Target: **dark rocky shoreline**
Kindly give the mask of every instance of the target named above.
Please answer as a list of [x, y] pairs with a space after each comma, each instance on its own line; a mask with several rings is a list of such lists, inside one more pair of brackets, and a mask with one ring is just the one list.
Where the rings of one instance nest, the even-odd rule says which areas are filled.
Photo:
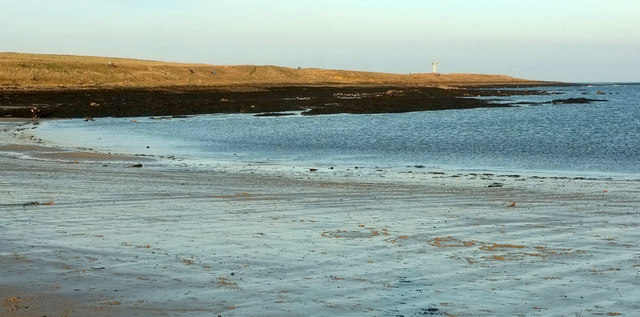
[[474, 97], [550, 94], [542, 90], [507, 90], [464, 88], [447, 89], [422, 87], [287, 87], [247, 88], [241, 89], [237, 87], [232, 89], [173, 88], [99, 89], [14, 90], [0, 90], [0, 117], [10, 117], [25, 118], [32, 117], [31, 108], [37, 107], [42, 118], [122, 117], [145, 116], [166, 116], [220, 113], [277, 113], [285, 111], [301, 111], [307, 115], [343, 113], [389, 113], [454, 109], [466, 109], [484, 107], [504, 107], [508, 105]]

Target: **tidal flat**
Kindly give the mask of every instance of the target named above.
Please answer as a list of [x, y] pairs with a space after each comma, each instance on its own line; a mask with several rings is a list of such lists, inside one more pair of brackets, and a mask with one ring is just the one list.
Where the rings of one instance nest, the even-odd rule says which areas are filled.
[[[455, 174], [414, 168], [407, 178], [359, 176], [360, 171], [325, 173], [308, 171], [293, 173], [262, 173], [258, 170], [205, 169], [165, 165], [159, 157], [97, 157], [72, 149], [58, 149], [13, 135], [14, 122], [2, 130], [0, 162], [0, 316], [327, 316], [361, 316], [632, 315], [640, 313], [638, 278], [640, 271], [640, 181], [633, 179], [473, 174]], [[41, 155], [52, 152], [63, 153], [54, 157]]]

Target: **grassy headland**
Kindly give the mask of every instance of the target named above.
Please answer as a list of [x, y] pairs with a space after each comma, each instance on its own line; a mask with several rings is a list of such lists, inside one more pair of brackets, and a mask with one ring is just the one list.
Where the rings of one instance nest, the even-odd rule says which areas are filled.
[[[519, 79], [503, 75], [459, 74], [395, 74], [371, 72], [243, 65], [231, 66], [174, 63], [105, 57], [11, 53], [0, 53], [0, 117], [30, 117], [32, 107], [38, 107], [41, 117], [59, 118], [80, 117], [170, 115], [247, 112], [252, 113], [305, 110], [305, 114], [351, 113], [383, 113], [501, 106], [482, 99], [468, 98], [487, 94], [487, 90], [480, 91], [470, 88], [482, 86], [522, 86], [549, 85], [554, 83]], [[508, 91], [509, 94], [536, 94], [531, 91]]]
[[20, 89], [67, 88], [104, 88], [108, 87], [131, 88], [168, 87], [218, 87], [244, 85], [255, 86], [290, 86], [294, 85], [315, 86], [339, 85], [394, 86], [416, 86], [427, 87], [493, 85], [528, 85], [547, 82], [525, 80], [502, 75], [462, 74], [435, 74], [429, 73], [401, 74], [309, 68], [293, 68], [274, 66], [264, 66], [244, 65], [232, 66], [176, 63], [105, 57], [11, 53], [0, 53], [0, 88]]

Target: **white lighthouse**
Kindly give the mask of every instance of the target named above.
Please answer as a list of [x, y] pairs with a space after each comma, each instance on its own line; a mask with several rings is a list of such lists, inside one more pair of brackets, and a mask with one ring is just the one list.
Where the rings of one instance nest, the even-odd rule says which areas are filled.
[[433, 63], [432, 61], [432, 67], [434, 75], [436, 72], [437, 74], [437, 66], [439, 63], [434, 61]]

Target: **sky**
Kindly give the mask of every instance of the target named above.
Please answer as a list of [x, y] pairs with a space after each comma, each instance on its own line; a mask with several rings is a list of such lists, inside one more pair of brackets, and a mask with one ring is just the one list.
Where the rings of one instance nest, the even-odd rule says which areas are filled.
[[401, 73], [431, 72], [431, 62], [437, 61], [440, 73], [471, 73], [504, 74], [520, 78], [577, 82], [640, 82], [640, 0], [632, 0], [297, 0], [0, 0], [0, 52], [21, 52], [102, 56], [223, 65], [270, 65]]

